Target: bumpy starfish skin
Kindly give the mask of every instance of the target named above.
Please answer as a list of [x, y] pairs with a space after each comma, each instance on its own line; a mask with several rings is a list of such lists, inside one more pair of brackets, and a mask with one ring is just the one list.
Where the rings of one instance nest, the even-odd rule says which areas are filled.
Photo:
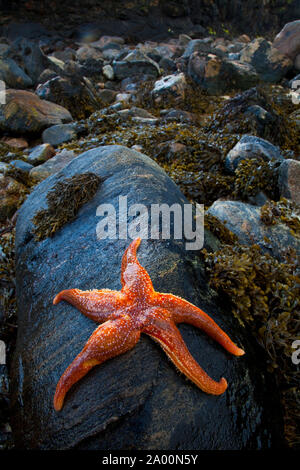
[[101, 324], [92, 335], [82, 350], [63, 374], [58, 382], [54, 398], [54, 408], [58, 411], [62, 408], [65, 396], [71, 386], [82, 378], [92, 368], [133, 348], [139, 340], [141, 333], [146, 333], [159, 343], [168, 356], [178, 368], [182, 372], [202, 390], [210, 394], [219, 395], [227, 389], [227, 382], [223, 377], [218, 383], [210, 378], [192, 357], [185, 344], [175, 324], [183, 322], [191, 324], [203, 330], [233, 355], [240, 356], [244, 354], [243, 350], [237, 347], [209, 316], [200, 309], [183, 299], [174, 295], [155, 292], [149, 274], [139, 263], [136, 257], [136, 252], [142, 239], [138, 238], [129, 245], [123, 256], [121, 268], [121, 279], [122, 287], [121, 291], [103, 290], [82, 291], [78, 289], [63, 290], [54, 299], [53, 303], [57, 304], [62, 300], [69, 302], [83, 314]]

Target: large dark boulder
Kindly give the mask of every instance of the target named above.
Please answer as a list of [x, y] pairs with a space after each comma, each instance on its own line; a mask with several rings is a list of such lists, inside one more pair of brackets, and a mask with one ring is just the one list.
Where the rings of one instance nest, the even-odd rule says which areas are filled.
[[[53, 410], [53, 398], [57, 381], [98, 325], [81, 314], [72, 306], [64, 302], [56, 306], [52, 306], [53, 296], [63, 289], [76, 287], [84, 290], [98, 288], [120, 289], [120, 266], [122, 254], [131, 240], [96, 240], [96, 209], [100, 204], [109, 203], [117, 208], [120, 195], [128, 197], [128, 204], [141, 203], [149, 207], [151, 203], [181, 204], [188, 203], [177, 187], [157, 164], [145, 155], [121, 146], [104, 146], [83, 153], [58, 173], [48, 178], [37, 186], [20, 209], [16, 231], [16, 267], [19, 328], [12, 370], [12, 406], [13, 428], [17, 448], [45, 449], [254, 449], [280, 446], [282, 426], [280, 406], [273, 377], [266, 372], [263, 353], [253, 341], [248, 331], [242, 329], [224, 305], [219, 305], [215, 294], [207, 285], [202, 264], [195, 252], [185, 250], [185, 242], [180, 240], [143, 240], [138, 255], [140, 262], [150, 273], [156, 290], [174, 293], [200, 306], [247, 352], [242, 358], [233, 357], [199, 330], [187, 325], [178, 326], [194, 358], [217, 381], [224, 375], [230, 385], [224, 394], [217, 397], [204, 393], [177, 371], [161, 349], [148, 337], [143, 335], [134, 349], [93, 369], [68, 392], [63, 409], [58, 413]], [[94, 197], [80, 209], [76, 219], [62, 227], [53, 237], [38, 242], [34, 239], [32, 218], [42, 208], [47, 207], [46, 196], [56, 183], [76, 175], [91, 172], [100, 176], [102, 181]], [[214, 238], [207, 232], [205, 238], [208, 250], [217, 244]]]

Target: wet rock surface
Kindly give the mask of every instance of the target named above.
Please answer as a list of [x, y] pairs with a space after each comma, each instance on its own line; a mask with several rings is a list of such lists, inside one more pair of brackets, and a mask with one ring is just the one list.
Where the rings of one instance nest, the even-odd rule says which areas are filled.
[[289, 57], [285, 54], [280, 53], [278, 49], [272, 46], [271, 43], [262, 38], [258, 38], [246, 45], [241, 54], [240, 61], [251, 64], [257, 72], [262, 80], [274, 83], [279, 82], [287, 73], [291, 68], [292, 70], [293, 63]]
[[69, 162], [75, 158], [75, 155], [73, 151], [63, 150], [58, 152], [55, 156], [49, 159], [44, 163], [38, 165], [31, 169], [30, 174], [31, 179], [35, 182], [39, 182], [57, 172], [66, 166]]
[[[130, 240], [96, 240], [96, 210], [99, 204], [110, 203], [117, 209], [119, 195], [128, 196], [128, 204], [141, 203], [149, 207], [149, 203], [185, 204], [186, 200], [179, 190], [156, 163], [144, 155], [121, 146], [105, 146], [87, 152], [78, 157], [59, 173], [48, 178], [33, 191], [19, 212], [16, 241], [17, 261], [17, 284], [19, 325], [17, 345], [12, 370], [12, 391], [13, 426], [17, 448], [63, 449], [67, 448], [86, 449], [254, 449], [281, 446], [281, 428], [280, 408], [273, 379], [264, 369], [261, 351], [223, 306], [219, 305], [213, 292], [207, 287], [201, 262], [178, 241], [143, 241], [139, 253], [139, 261], [149, 271], [156, 289], [163, 292], [172, 292], [200, 306], [247, 351], [243, 358], [230, 357], [218, 345], [194, 328], [184, 325], [179, 327], [189, 349], [199, 363], [216, 379], [223, 375], [228, 379], [229, 387], [225, 394], [218, 397], [207, 395], [181, 376], [155, 343], [143, 336], [133, 350], [95, 368], [68, 392], [64, 408], [59, 414], [54, 411], [52, 402], [56, 384], [61, 374], [81, 349], [97, 325], [68, 304], [52, 305], [53, 298], [60, 290], [73, 287], [84, 289], [103, 288], [120, 289], [120, 269], [121, 257]], [[87, 172], [97, 174], [102, 180], [94, 198], [83, 206], [74, 221], [66, 225], [51, 238], [38, 242], [34, 240], [32, 217], [41, 209], [47, 207], [46, 196], [57, 181]], [[209, 250], [213, 237], [206, 231], [206, 245]]]
[[280, 194], [284, 197], [286, 197], [292, 200], [300, 206], [300, 194], [299, 190], [300, 170], [300, 162], [292, 159], [287, 159], [280, 165], [279, 172], [279, 180]]
[[273, 160], [282, 161], [283, 159], [279, 148], [273, 145], [269, 142], [256, 136], [244, 135], [240, 141], [235, 145], [227, 155], [225, 161], [225, 166], [229, 172], [233, 173], [237, 167], [240, 161], [258, 157], [264, 159], [268, 161]]
[[215, 201], [208, 210], [209, 213], [216, 217], [221, 221], [226, 223], [226, 227], [238, 236], [241, 243], [247, 245], [256, 244], [260, 246], [262, 250], [270, 254], [279, 259], [284, 259], [283, 254], [285, 249], [290, 248], [294, 248], [298, 256], [300, 255], [300, 243], [299, 239], [295, 238], [288, 227], [284, 223], [280, 223], [272, 225], [266, 225], [261, 218], [261, 208], [256, 206], [238, 201]]
[[33, 93], [21, 90], [7, 90], [6, 95], [6, 104], [0, 108], [0, 129], [6, 131], [13, 132], [17, 134], [32, 134], [40, 132], [44, 129], [52, 125], [71, 121], [72, 117], [68, 110], [60, 106], [45, 100], [41, 100]]

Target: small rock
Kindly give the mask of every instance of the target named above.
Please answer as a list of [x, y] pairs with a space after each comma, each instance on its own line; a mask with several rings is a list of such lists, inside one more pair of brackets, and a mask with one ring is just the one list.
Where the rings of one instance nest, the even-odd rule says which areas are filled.
[[82, 73], [88, 77], [92, 77], [96, 78], [101, 76], [104, 58], [103, 53], [98, 49], [87, 45], [79, 48], [76, 52], [76, 57], [79, 63], [82, 67]]
[[198, 119], [196, 115], [192, 113], [178, 109], [167, 109], [161, 111], [161, 116], [167, 121], [172, 121], [185, 123], [189, 124], [191, 123], [195, 123], [199, 120]]
[[252, 65], [256, 70], [261, 80], [272, 83], [276, 83], [286, 76], [287, 72], [292, 68], [293, 64], [292, 60], [287, 55], [283, 54], [264, 38], [257, 38], [246, 45], [241, 54], [240, 60], [245, 63]]
[[259, 78], [254, 68], [249, 64], [242, 63], [241, 61], [231, 61], [227, 59], [223, 59], [219, 58], [214, 55], [209, 55], [204, 58], [195, 53], [190, 56], [188, 67], [188, 73], [190, 77], [210, 94], [215, 95], [221, 95], [237, 88], [244, 90], [248, 89], [254, 86], [258, 83]]
[[300, 193], [299, 189], [300, 185], [300, 162], [292, 159], [288, 159], [281, 163], [279, 168], [278, 179], [278, 184], [281, 197], [282, 196], [292, 200], [297, 204], [300, 205]]
[[177, 71], [177, 66], [175, 62], [172, 59], [163, 57], [159, 62], [159, 66], [162, 71], [165, 72], [173, 72]]
[[294, 77], [294, 78], [289, 81], [289, 85], [293, 90], [297, 90], [300, 89], [300, 74], [298, 74], [298, 75]]
[[133, 96], [129, 93], [118, 93], [115, 98], [117, 102], [120, 102], [129, 103], [132, 97]]
[[102, 89], [98, 91], [98, 95], [101, 101], [104, 105], [108, 105], [114, 102], [116, 98], [117, 94], [117, 92], [113, 90], [109, 89]]
[[12, 50], [15, 58], [35, 84], [36, 83], [43, 70], [55, 67], [55, 66], [43, 52], [37, 44], [37, 43], [26, 38], [21, 38], [21, 37], [14, 41], [12, 46]]
[[73, 151], [69, 151], [65, 149], [58, 153], [53, 157], [42, 164], [36, 167], [31, 170], [29, 175], [32, 180], [36, 182], [39, 182], [45, 179], [49, 176], [56, 173], [67, 165], [71, 161], [76, 157]]
[[131, 108], [125, 109], [118, 111], [118, 115], [124, 118], [130, 117], [135, 118], [154, 119], [155, 119], [155, 116], [154, 116], [150, 113], [142, 108], [137, 108], [139, 107], [132, 106]]
[[43, 142], [55, 147], [63, 143], [69, 142], [77, 138], [77, 133], [74, 124], [60, 124], [62, 125], [57, 125], [49, 127], [43, 132], [42, 137]]
[[63, 78], [57, 75], [56, 77], [38, 86], [36, 90], [36, 93], [40, 98], [45, 99], [65, 107], [65, 108], [69, 110], [74, 118], [81, 119], [88, 117], [93, 112], [99, 109], [99, 105], [97, 93], [88, 79], [81, 79], [75, 76], [71, 78]]
[[186, 79], [184, 73], [180, 73], [176, 75], [170, 75], [166, 76], [159, 80], [155, 82], [154, 87], [151, 93], [157, 103], [171, 96], [176, 99], [183, 99], [185, 95], [185, 91], [187, 86]]
[[155, 125], [160, 121], [156, 118], [149, 118], [137, 117], [133, 117], [132, 120], [139, 124], [151, 125]]
[[239, 53], [234, 53], [232, 52], [228, 54], [228, 59], [231, 61], [239, 61], [240, 57], [241, 54]]
[[123, 45], [125, 41], [124, 42], [124, 38], [117, 36], [113, 36], [105, 35], [103, 36], [102, 36], [96, 41], [90, 43], [90, 46], [97, 48], [102, 49], [109, 44], [116, 44]]
[[289, 227], [282, 223], [277, 223], [273, 225], [267, 225], [262, 222], [260, 215], [260, 207], [238, 201], [227, 201], [217, 200], [209, 207], [208, 212], [217, 218], [222, 222], [226, 221], [226, 227], [231, 231], [238, 236], [240, 243], [247, 245], [258, 244], [264, 251], [268, 252], [279, 260], [283, 260], [284, 248], [289, 247], [294, 248], [299, 255], [300, 253], [300, 241], [291, 234]]
[[190, 56], [195, 52], [207, 54], [212, 52], [212, 48], [211, 43], [209, 43], [204, 39], [195, 39], [193, 40], [192, 40], [188, 43], [186, 48], [182, 57], [185, 59], [189, 59]]
[[136, 49], [135, 51], [129, 53], [123, 60], [119, 61], [115, 60], [112, 65], [114, 72], [116, 78], [120, 80], [129, 76], [139, 74], [146, 74], [156, 79], [160, 72], [159, 65], [147, 56]]
[[14, 160], [10, 162], [10, 167], [12, 167], [23, 174], [28, 175], [30, 171], [33, 167], [33, 165], [29, 163], [22, 160]]
[[297, 20], [286, 24], [282, 30], [278, 33], [273, 42], [273, 47], [279, 50], [280, 53], [288, 56], [293, 61], [299, 53], [300, 55], [300, 20]]
[[7, 170], [9, 168], [9, 164], [5, 162], [1, 162], [0, 160], [0, 174], [4, 174]]
[[248, 115], [254, 121], [252, 122], [256, 122], [256, 129], [258, 130], [259, 134], [263, 133], [266, 126], [271, 126], [275, 121], [275, 119], [273, 115], [260, 106], [258, 105], [252, 105], [245, 109], [244, 115], [247, 117]]
[[6, 104], [1, 106], [0, 107], [0, 130], [22, 134], [38, 133], [52, 125], [72, 121], [72, 117], [68, 110], [61, 106], [41, 99], [33, 93], [21, 90], [11, 90], [6, 90]]
[[2, 174], [0, 174], [0, 221], [3, 222], [8, 218], [12, 216], [17, 209], [20, 201], [20, 196], [25, 189], [23, 185], [15, 180], [9, 176], [5, 176]]
[[169, 142], [164, 142], [160, 144], [158, 144], [157, 149], [158, 150], [155, 156], [157, 158], [162, 159], [167, 161], [171, 161], [177, 158], [180, 158], [187, 150], [187, 146], [179, 142], [171, 141], [167, 141]]
[[242, 35], [237, 38], [237, 41], [244, 43], [248, 43], [252, 41], [251, 40], [249, 36], [245, 34]]
[[49, 61], [56, 66], [55, 68], [61, 72], [62, 71], [64, 71], [65, 67], [65, 63], [57, 58], [53, 56], [48, 56]]
[[66, 62], [70, 60], [75, 60], [76, 58], [76, 52], [74, 49], [67, 47], [67, 48], [61, 51], [60, 50], [52, 52], [52, 56], [64, 62]]
[[0, 140], [9, 146], [15, 148], [17, 148], [21, 150], [28, 148], [28, 142], [23, 138], [15, 138], [5, 137]]
[[104, 48], [102, 49], [102, 53], [103, 57], [105, 60], [110, 62], [116, 59], [117, 60], [125, 54], [126, 56], [126, 52], [121, 50], [121, 49], [120, 45], [116, 44], [109, 44]]
[[260, 156], [266, 160], [270, 160], [274, 159], [279, 160], [283, 160], [283, 157], [280, 152], [280, 149], [269, 142], [261, 138], [254, 136], [248, 135], [244, 135], [242, 138], [233, 148], [227, 155], [225, 161], [225, 166], [228, 171], [233, 175], [240, 161], [245, 159], [254, 158]]
[[187, 46], [192, 39], [187, 35], [185, 34], [180, 34], [179, 37], [179, 41], [178, 39], [179, 45], [183, 46]]
[[109, 80], [114, 80], [114, 72], [113, 68], [110, 64], [106, 64], [108, 65], [103, 66], [102, 71], [103, 76]]
[[7, 87], [11, 87], [19, 89], [22, 89], [30, 87], [33, 85], [31, 78], [25, 73], [23, 69], [21, 69], [15, 61], [9, 58], [4, 59], [0, 59], [0, 80], [3, 80], [6, 84]]
[[37, 81], [39, 85], [45, 83], [50, 80], [56, 77], [57, 77], [57, 73], [54, 71], [49, 69], [45, 69], [40, 75]]
[[[46, 143], [37, 146], [33, 148], [27, 157], [27, 162], [33, 165], [38, 165], [45, 162], [47, 160], [55, 155], [55, 151], [53, 147], [48, 143]], [[48, 128], [51, 129], [58, 126], [55, 126]]]

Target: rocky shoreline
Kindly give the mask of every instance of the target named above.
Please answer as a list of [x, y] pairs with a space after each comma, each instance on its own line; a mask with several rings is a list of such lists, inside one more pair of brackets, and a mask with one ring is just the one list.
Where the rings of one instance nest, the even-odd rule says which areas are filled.
[[[44, 193], [38, 194], [39, 188], [48, 188], [49, 182], [70, 177], [72, 168], [93, 151], [96, 156], [90, 167], [101, 161], [101, 149], [107, 149], [113, 157], [116, 145], [130, 149], [125, 158], [131, 166], [131, 155], [147, 155], [156, 166], [177, 185], [180, 198], [205, 205], [206, 235], [215, 241], [200, 252], [191, 264], [201, 271], [203, 292], [210, 288], [217, 302], [225, 302], [227, 312], [239, 325], [254, 349], [258, 343], [266, 356], [262, 374], [274, 374], [279, 406], [277, 427], [283, 413], [285, 444], [295, 448], [299, 447], [299, 367], [291, 362], [292, 344], [299, 336], [299, 326], [300, 178], [300, 101], [299, 97], [300, 69], [300, 20], [289, 23], [270, 40], [245, 34], [230, 38], [225, 26], [222, 36], [212, 28], [161, 40], [157, 39], [134, 42], [128, 36], [84, 34], [80, 38], [47, 36], [36, 38], [6, 36], [0, 39], [0, 79], [6, 83], [6, 103], [0, 106], [0, 158], [1, 286], [0, 337], [7, 345], [7, 366], [0, 365], [0, 447], [5, 448], [40, 445], [46, 448], [72, 445], [62, 431], [60, 445], [53, 437], [54, 422], [46, 404], [43, 412], [49, 425], [44, 440], [30, 434], [25, 444], [20, 433], [35, 418], [27, 408], [24, 413], [18, 409], [17, 367], [12, 361], [18, 328], [17, 350], [21, 357], [25, 348], [21, 336], [29, 310], [40, 308], [39, 302], [34, 308], [19, 302], [30, 292], [36, 295], [35, 279], [42, 274], [32, 270], [31, 261], [42, 254], [52, 257], [52, 248], [64, 234], [68, 236], [71, 222], [67, 221], [54, 237], [32, 245], [33, 227], [27, 227], [27, 238], [20, 242], [32, 198], [37, 214]], [[228, 442], [228, 448], [260, 448], [246, 432], [244, 439]], [[260, 444], [263, 448], [274, 447], [280, 439], [266, 418], [269, 438]], [[184, 446], [179, 433], [171, 436], [165, 429], [164, 442]], [[73, 437], [79, 449], [86, 436], [82, 422]], [[145, 390], [145, 397], [153, 388], [155, 371], [150, 370]], [[14, 265], [14, 240], [16, 219], [17, 223], [17, 274]], [[138, 412], [129, 400], [120, 415]], [[150, 446], [154, 443], [145, 433], [138, 445]], [[125, 177], [111, 184], [121, 188], [128, 183]], [[195, 437], [195, 445], [209, 448], [210, 444]], [[103, 415], [100, 434], [112, 417]], [[137, 192], [149, 202], [151, 188], [147, 197], [136, 182]], [[150, 422], [154, 433], [160, 424], [152, 416]], [[252, 403], [249, 407], [264, 406], [266, 415], [273, 413], [266, 405]], [[35, 351], [23, 361], [29, 363], [37, 358]], [[250, 359], [249, 375], [258, 373]], [[170, 377], [169, 388], [178, 386], [176, 379]], [[17, 421], [14, 434], [18, 441], [15, 445], [11, 425]], [[91, 440], [87, 447], [97, 448], [96, 440]], [[28, 274], [28, 285], [23, 286], [24, 272]], [[151, 352], [158, 371], [162, 366]], [[116, 446], [129, 446], [126, 441], [117, 441]], [[16, 312], [16, 274], [17, 281], [18, 318]], [[116, 439], [110, 429], [106, 439]], [[198, 290], [190, 296], [201, 299]], [[104, 166], [99, 172], [100, 177], [107, 171]], [[27, 391], [37, 383], [34, 377]], [[157, 395], [166, 391], [155, 388]], [[178, 278], [174, 283], [181, 289]]]

